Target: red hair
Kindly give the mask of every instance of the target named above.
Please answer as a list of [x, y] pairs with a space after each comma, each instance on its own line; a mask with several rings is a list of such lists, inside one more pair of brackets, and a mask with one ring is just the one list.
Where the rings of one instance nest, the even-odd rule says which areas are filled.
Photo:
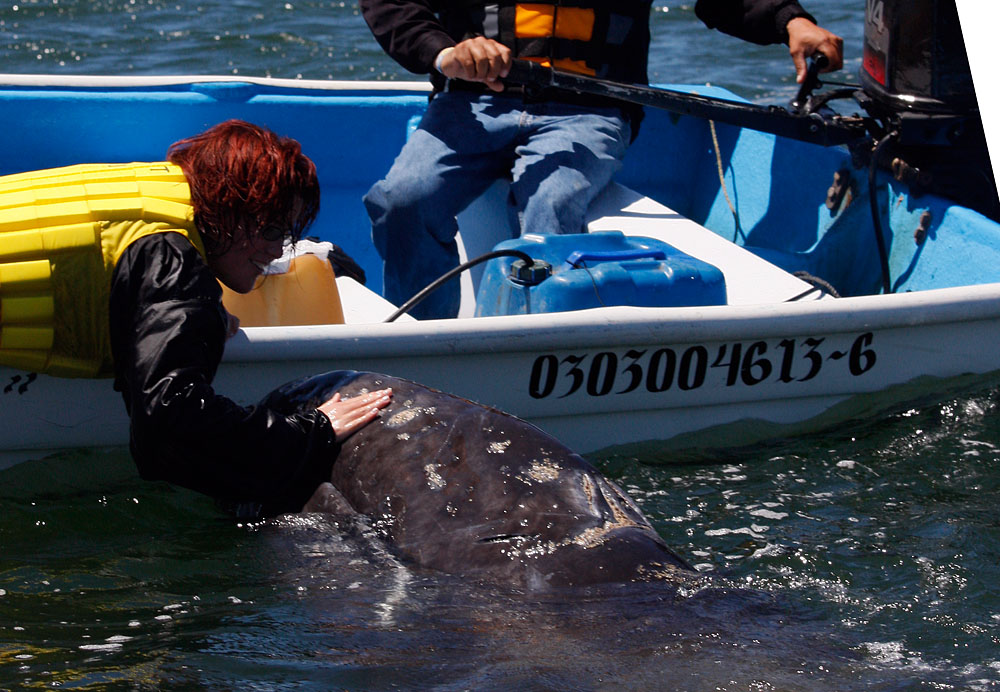
[[293, 241], [300, 239], [319, 212], [320, 191], [315, 166], [302, 152], [297, 140], [279, 136], [265, 128], [239, 120], [228, 120], [194, 136], [174, 143], [167, 151], [167, 159], [182, 168], [189, 182], [196, 223], [206, 242], [206, 249], [213, 250], [232, 241], [234, 231], [243, 220], [253, 220], [258, 230], [275, 225], [290, 232]]

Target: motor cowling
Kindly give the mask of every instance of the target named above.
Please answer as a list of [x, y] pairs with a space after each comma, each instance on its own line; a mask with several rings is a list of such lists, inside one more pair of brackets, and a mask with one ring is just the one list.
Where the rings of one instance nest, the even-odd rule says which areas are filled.
[[900, 111], [964, 114], [978, 110], [971, 72], [962, 34], [955, 0], [867, 0], [861, 80], [866, 93], [885, 106]]
[[913, 193], [930, 192], [945, 196], [1000, 221], [1000, 206], [955, 0], [866, 0], [866, 16], [862, 66], [860, 73], [866, 110], [891, 124], [897, 135], [894, 145], [885, 149], [879, 164], [910, 185]]

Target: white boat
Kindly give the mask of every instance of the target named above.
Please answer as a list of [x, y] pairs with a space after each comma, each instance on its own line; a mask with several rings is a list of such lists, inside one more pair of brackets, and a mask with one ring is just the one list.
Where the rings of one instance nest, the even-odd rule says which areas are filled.
[[[920, 194], [880, 169], [873, 180], [889, 276], [881, 272], [863, 167], [845, 146], [825, 147], [650, 108], [620, 177], [590, 208], [589, 231], [655, 239], [718, 268], [725, 280], [723, 303], [666, 308], [617, 305], [541, 313], [475, 316], [476, 292], [484, 277], [483, 265], [462, 276], [463, 304], [458, 319], [383, 321], [397, 308], [380, 297], [379, 263], [360, 196], [385, 172], [426, 105], [426, 86], [417, 83], [320, 82], [214, 77], [125, 78], [0, 75], [0, 104], [6, 128], [0, 175], [82, 162], [159, 161], [170, 143], [231, 117], [257, 122], [299, 140], [320, 171], [324, 209], [312, 232], [343, 247], [367, 271], [367, 286], [342, 276], [337, 282], [346, 320], [343, 324], [243, 328], [228, 344], [215, 389], [247, 405], [293, 378], [334, 369], [370, 370], [405, 377], [527, 418], [583, 453], [620, 453], [667, 460], [687, 450], [734, 446], [815, 430], [985, 381], [1000, 364], [1000, 225], [987, 215], [934, 192]], [[128, 442], [128, 419], [110, 380], [57, 378], [0, 367], [0, 467], [65, 448], [119, 446]], [[460, 217], [464, 256], [476, 257], [510, 235], [503, 184], [497, 184]], [[794, 274], [802, 269], [826, 279], [847, 297], [834, 297]], [[970, 197], [996, 200], [991, 182]], [[700, 95], [737, 99], [726, 91], [702, 87]]]

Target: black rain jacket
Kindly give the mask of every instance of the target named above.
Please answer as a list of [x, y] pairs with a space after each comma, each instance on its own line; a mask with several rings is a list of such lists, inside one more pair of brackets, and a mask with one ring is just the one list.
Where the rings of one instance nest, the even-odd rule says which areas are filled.
[[[462, 22], [451, 17], [456, 13], [467, 13], [471, 0], [460, 2], [456, 0], [360, 0], [361, 11], [373, 34], [386, 53], [407, 70], [420, 74], [431, 73], [440, 78], [433, 70], [433, 63], [439, 51], [454, 45], [465, 37], [456, 31], [449, 32], [446, 27], [462, 27]], [[794, 0], [696, 0], [695, 13], [707, 26], [755, 43], [764, 44], [781, 43], [787, 41], [786, 25], [792, 18], [803, 17], [816, 21]]]
[[697, 0], [695, 12], [699, 19], [709, 27], [751, 42], [763, 45], [788, 42], [786, 26], [793, 18], [804, 17], [815, 23], [815, 18], [803, 9], [796, 0]]
[[110, 301], [110, 330], [115, 369], [115, 388], [121, 392], [130, 418], [130, 449], [141, 476], [148, 480], [163, 480], [210, 495], [245, 518], [299, 511], [321, 482], [328, 480], [339, 446], [328, 418], [318, 411], [285, 416], [260, 406], [242, 407], [213, 391], [212, 384], [226, 342], [227, 318], [221, 303], [221, 287], [195, 248], [183, 235], [167, 232], [146, 236], [128, 247], [114, 269]]

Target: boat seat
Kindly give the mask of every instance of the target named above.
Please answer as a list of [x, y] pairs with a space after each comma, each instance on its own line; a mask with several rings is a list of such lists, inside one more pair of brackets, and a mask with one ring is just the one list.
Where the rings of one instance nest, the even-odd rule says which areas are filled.
[[[814, 286], [654, 200], [617, 183], [610, 183], [591, 204], [586, 215], [587, 231], [617, 230], [629, 235], [648, 237], [660, 240], [687, 254], [717, 267], [724, 274], [728, 305], [782, 302], [802, 296], [802, 300], [833, 299], [819, 290], [810, 293]], [[512, 226], [507, 208], [509, 183], [499, 180], [458, 217], [460, 231], [458, 238], [460, 261], [479, 256], [492, 250], [498, 243], [518, 236], [518, 230]], [[472, 317], [475, 313], [475, 302], [485, 265], [481, 264], [461, 275], [462, 292], [459, 317]]]
[[619, 230], [626, 234], [658, 239], [691, 256], [712, 264], [722, 271], [725, 278], [728, 305], [744, 305], [784, 302], [794, 300], [836, 300], [833, 297], [787, 271], [654, 200], [617, 183], [612, 183], [594, 200], [588, 211], [588, 231]]

